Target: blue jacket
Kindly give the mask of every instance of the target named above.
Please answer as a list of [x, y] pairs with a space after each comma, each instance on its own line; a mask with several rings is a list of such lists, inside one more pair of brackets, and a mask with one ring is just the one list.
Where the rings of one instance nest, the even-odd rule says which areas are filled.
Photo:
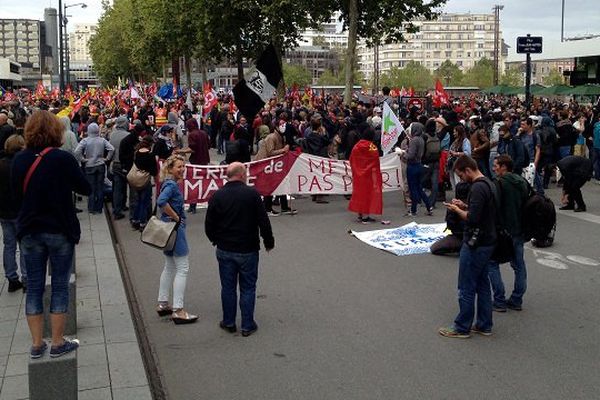
[[[162, 183], [160, 193], [157, 202], [157, 207], [163, 207], [168, 203], [179, 216], [181, 221], [177, 232], [177, 236], [174, 248], [172, 251], [165, 251], [164, 254], [168, 256], [174, 256], [179, 257], [188, 255], [189, 248], [187, 243], [185, 225], [184, 198], [176, 182], [172, 179], [167, 179]], [[161, 213], [161, 220], [166, 221], [173, 221], [163, 210]]]

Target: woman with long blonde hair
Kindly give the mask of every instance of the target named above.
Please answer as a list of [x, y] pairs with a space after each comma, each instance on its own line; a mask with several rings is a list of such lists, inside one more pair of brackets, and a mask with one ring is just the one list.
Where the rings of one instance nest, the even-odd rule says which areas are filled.
[[[160, 284], [158, 298], [157, 313], [161, 316], [171, 315], [171, 318], [175, 324], [186, 324], [195, 322], [199, 316], [191, 314], [184, 310], [184, 296], [189, 266], [189, 249], [186, 237], [186, 230], [184, 206], [184, 199], [177, 183], [183, 179], [185, 171], [185, 159], [179, 155], [171, 155], [164, 163], [161, 170], [161, 188], [157, 201], [157, 205], [161, 210], [161, 220], [166, 221], [174, 221], [178, 223], [177, 236], [174, 248], [170, 251], [164, 251], [165, 259], [165, 265], [160, 278]], [[171, 306], [169, 303], [171, 288], [173, 293], [173, 301]]]

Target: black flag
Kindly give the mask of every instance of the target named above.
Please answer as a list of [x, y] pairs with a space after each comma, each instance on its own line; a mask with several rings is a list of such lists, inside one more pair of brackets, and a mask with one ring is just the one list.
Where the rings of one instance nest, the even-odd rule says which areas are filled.
[[272, 98], [283, 76], [282, 70], [274, 47], [271, 43], [263, 52], [258, 59], [256, 64], [256, 68], [252, 69], [241, 81], [236, 84], [233, 90], [235, 103], [242, 115], [249, 119], [253, 119], [268, 100]]

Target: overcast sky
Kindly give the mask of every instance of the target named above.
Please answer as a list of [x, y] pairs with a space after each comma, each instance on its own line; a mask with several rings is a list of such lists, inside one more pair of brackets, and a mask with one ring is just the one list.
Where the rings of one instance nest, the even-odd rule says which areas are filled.
[[[535, 36], [543, 36], [544, 40], [559, 41], [561, 26], [561, 10], [562, 0], [448, 0], [445, 11], [452, 12], [491, 13], [494, 4], [504, 5], [504, 9], [501, 13], [501, 28], [504, 39], [511, 48], [515, 47], [516, 37], [529, 33]], [[600, 0], [565, 0], [565, 36], [570, 37], [585, 34], [600, 34]], [[0, 18], [18, 18], [43, 19], [43, 9], [49, 7], [57, 7], [59, 0], [0, 0]], [[88, 8], [73, 7], [68, 10], [70, 27], [75, 23], [95, 23], [102, 13], [101, 0], [82, 0], [87, 4]], [[74, 4], [80, 1], [70, 0], [62, 3]]]

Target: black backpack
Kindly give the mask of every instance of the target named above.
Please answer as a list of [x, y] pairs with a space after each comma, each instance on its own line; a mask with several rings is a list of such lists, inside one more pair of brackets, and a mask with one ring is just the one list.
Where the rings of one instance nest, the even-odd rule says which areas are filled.
[[435, 133], [431, 135], [426, 135], [425, 150], [422, 158], [422, 162], [426, 164], [434, 162], [439, 161], [441, 153], [441, 145], [440, 140]]
[[552, 245], [556, 228], [556, 213], [555, 206], [551, 199], [543, 195], [537, 194], [529, 185], [529, 196], [523, 207], [522, 220], [522, 228], [524, 241], [526, 242], [531, 240], [532, 244], [537, 247], [548, 247]]

